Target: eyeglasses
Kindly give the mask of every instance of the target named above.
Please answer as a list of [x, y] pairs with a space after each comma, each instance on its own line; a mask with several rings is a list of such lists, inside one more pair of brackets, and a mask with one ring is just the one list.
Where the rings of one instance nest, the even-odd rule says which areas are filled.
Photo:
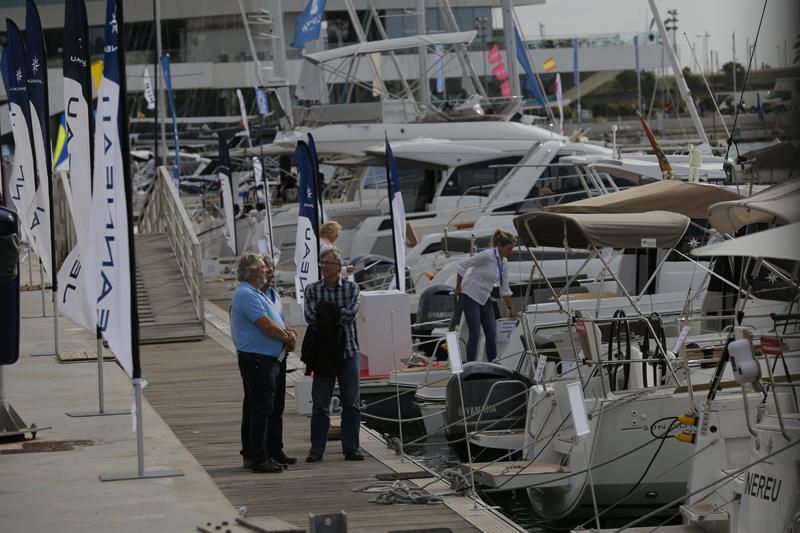
[[333, 262], [324, 261], [319, 263], [320, 266], [339, 266], [339, 263]]

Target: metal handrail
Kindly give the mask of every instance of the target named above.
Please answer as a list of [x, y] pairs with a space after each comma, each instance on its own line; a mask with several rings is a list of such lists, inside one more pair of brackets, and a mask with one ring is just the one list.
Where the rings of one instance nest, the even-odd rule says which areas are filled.
[[205, 324], [204, 301], [202, 292], [201, 265], [202, 252], [197, 235], [166, 167], [160, 166], [157, 171], [147, 195], [139, 221], [139, 232], [143, 234], [152, 233], [165, 233], [175, 254], [178, 265], [190, 294], [191, 300], [205, 334]]

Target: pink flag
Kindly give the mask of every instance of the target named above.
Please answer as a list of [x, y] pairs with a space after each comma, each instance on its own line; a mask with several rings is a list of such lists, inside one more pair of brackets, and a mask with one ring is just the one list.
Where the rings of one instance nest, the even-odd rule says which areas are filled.
[[501, 56], [500, 51], [497, 45], [495, 44], [488, 50], [487, 55], [488, 62], [493, 65], [500, 62], [502, 60]]
[[497, 79], [501, 80], [505, 80], [510, 76], [504, 64], [503, 63], [499, 63], [492, 69], [492, 73]]
[[506, 80], [502, 82], [500, 87], [502, 96], [506, 97], [510, 97], [511, 95], [510, 80], [506, 79]]

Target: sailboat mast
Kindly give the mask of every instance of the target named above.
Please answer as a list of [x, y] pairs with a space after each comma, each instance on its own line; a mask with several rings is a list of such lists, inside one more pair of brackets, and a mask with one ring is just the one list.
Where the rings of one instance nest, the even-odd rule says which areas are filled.
[[[427, 47], [424, 45], [419, 47], [418, 52], [419, 79], [418, 100], [423, 106], [430, 103], [430, 95], [428, 74], [427, 61]], [[417, 34], [422, 35], [427, 34], [426, 21], [426, 4], [425, 0], [417, 0], [416, 4], [417, 16]]]
[[511, 85], [510, 88], [512, 96], [521, 96], [521, 91], [519, 77], [518, 61], [517, 61], [514, 19], [513, 12], [513, 0], [502, 0], [503, 31], [504, 35], [504, 42], [506, 53], [506, 63], [509, 73]]
[[662, 40], [662, 49], [666, 48], [667, 52], [666, 54], [672, 67], [678, 89], [697, 132], [700, 137], [702, 144], [709, 145], [708, 138], [694, 104], [690, 91], [682, 74], [674, 49], [669, 45], [670, 41], [667, 34], [666, 29], [655, 4], [655, 0], [648, 0], [652, 12]]

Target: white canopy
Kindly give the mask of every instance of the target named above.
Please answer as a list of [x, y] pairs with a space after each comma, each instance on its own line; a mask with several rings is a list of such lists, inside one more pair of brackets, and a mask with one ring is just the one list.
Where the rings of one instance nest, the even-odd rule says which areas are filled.
[[711, 225], [721, 232], [726, 233], [732, 233], [745, 225], [764, 222], [779, 224], [788, 224], [800, 221], [800, 179], [793, 179], [767, 189], [748, 198], [732, 201], [721, 202], [710, 207], [708, 220]]
[[344, 58], [423, 46], [466, 44], [472, 43], [477, 34], [477, 30], [463, 32], [441, 33], [371, 41], [332, 49], [305, 55], [304, 57], [313, 63], [318, 64]]
[[782, 259], [794, 261], [800, 261], [800, 222], [755, 233], [716, 244], [700, 247], [691, 251], [692, 255], [699, 256], [738, 256], [759, 257], [773, 259]]

